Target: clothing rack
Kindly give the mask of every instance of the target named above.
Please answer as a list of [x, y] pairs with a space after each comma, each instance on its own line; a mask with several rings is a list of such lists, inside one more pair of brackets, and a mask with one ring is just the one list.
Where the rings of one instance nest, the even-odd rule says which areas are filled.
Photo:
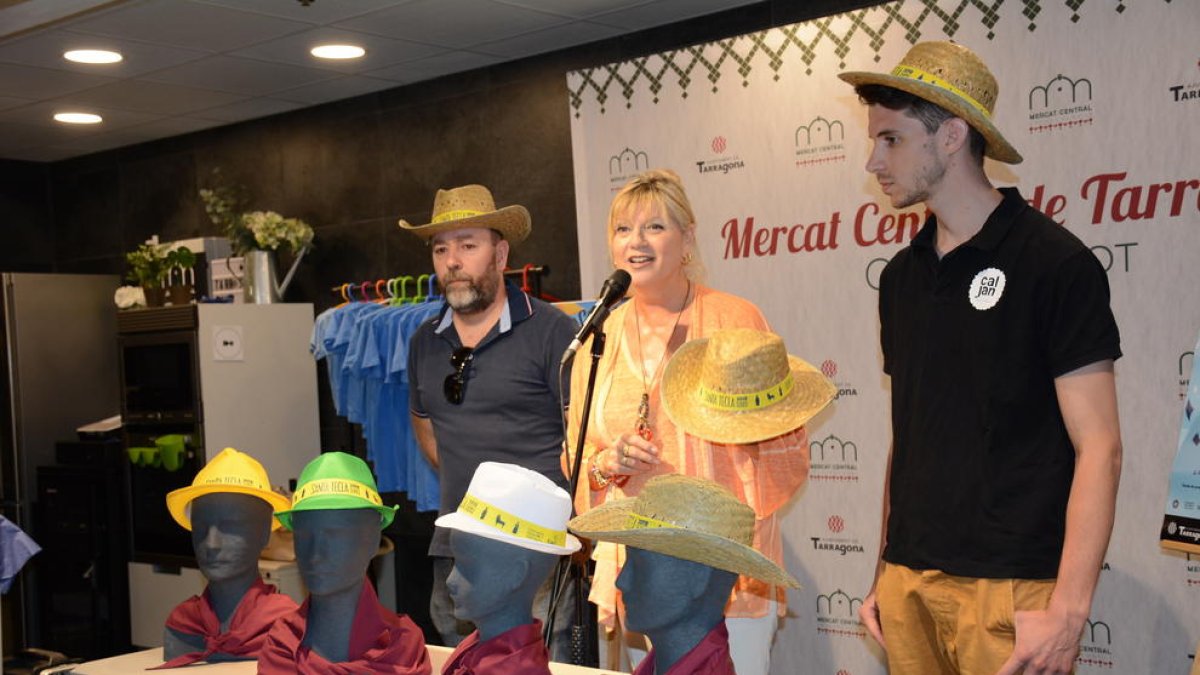
[[523, 291], [536, 297], [551, 302], [557, 302], [557, 298], [542, 293], [542, 277], [550, 275], [550, 266], [544, 265], [527, 264], [520, 268], [506, 269], [503, 273], [505, 277], [515, 280], [520, 279], [519, 285]]
[[436, 274], [421, 274], [416, 276], [406, 275], [383, 279], [344, 283], [330, 288], [331, 292], [342, 297], [344, 302], [394, 301], [398, 304], [406, 301], [419, 302], [440, 297], [436, 292]]
[[[418, 302], [438, 298], [436, 282], [436, 274], [421, 274], [419, 275], [403, 275], [391, 278], [344, 283], [330, 288], [331, 292], [342, 297], [345, 302], [394, 301], [398, 303], [407, 301]], [[527, 264], [519, 268], [507, 269], [503, 272], [504, 277], [518, 283], [523, 291], [541, 299], [555, 303], [558, 299], [542, 292], [542, 278], [550, 274], [550, 266]]]

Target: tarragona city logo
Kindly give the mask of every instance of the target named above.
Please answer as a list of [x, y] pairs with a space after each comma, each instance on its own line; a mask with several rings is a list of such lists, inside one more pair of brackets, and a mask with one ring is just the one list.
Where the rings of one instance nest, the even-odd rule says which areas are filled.
[[852, 384], [844, 381], [840, 381], [835, 379], [839, 371], [838, 365], [836, 361], [832, 359], [826, 359], [821, 363], [820, 368], [823, 375], [834, 382], [838, 390], [834, 400], [847, 396], [857, 396], [858, 392]]
[[[1194, 81], [1186, 83], [1178, 83], [1169, 86], [1170, 100], [1175, 103], [1186, 104], [1200, 102], [1200, 82]], [[1195, 64], [1196, 69], [1200, 69], [1200, 59]]]
[[709, 174], [718, 173], [722, 175], [745, 167], [745, 161], [735, 153], [729, 153], [730, 143], [725, 135], [716, 135], [710, 140], [708, 147], [715, 156], [698, 159], [694, 161], [699, 174]]
[[1093, 95], [1093, 85], [1090, 79], [1083, 77], [1072, 77], [1059, 73], [1043, 84], [1036, 85], [1029, 90], [1028, 97], [1030, 133], [1043, 133], [1091, 125], [1093, 121], [1092, 99]]
[[827, 359], [821, 363], [820, 369], [822, 373], [826, 377], [831, 379], [835, 377], [838, 371], [837, 363], [831, 359]]
[[827, 518], [826, 527], [831, 536], [810, 536], [814, 551], [835, 553], [841, 556], [864, 553], [864, 548], [856, 538], [840, 536], [847, 527], [845, 519], [841, 515], [833, 514]]
[[795, 167], [802, 168], [823, 164], [844, 162], [846, 158], [844, 142], [845, 138], [845, 128], [841, 120], [831, 120], [823, 116], [819, 115], [795, 127], [793, 141], [795, 148]]

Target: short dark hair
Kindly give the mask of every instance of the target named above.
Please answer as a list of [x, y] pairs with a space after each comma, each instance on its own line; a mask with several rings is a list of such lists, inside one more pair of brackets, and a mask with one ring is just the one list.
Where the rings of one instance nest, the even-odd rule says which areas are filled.
[[[938, 105], [908, 92], [884, 85], [874, 84], [863, 84], [855, 87], [855, 91], [862, 102], [868, 105], [879, 105], [891, 110], [900, 111], [922, 123], [929, 134], [935, 133], [946, 120], [956, 117], [953, 113]], [[968, 124], [969, 133], [968, 140], [970, 155], [982, 164], [987, 141], [982, 134], [972, 126]]]

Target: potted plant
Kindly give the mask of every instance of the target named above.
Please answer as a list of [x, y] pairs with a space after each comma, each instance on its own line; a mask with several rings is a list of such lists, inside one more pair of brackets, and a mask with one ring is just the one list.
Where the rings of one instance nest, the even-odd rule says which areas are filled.
[[142, 243], [136, 250], [126, 253], [126, 261], [129, 267], [127, 279], [136, 283], [142, 287], [148, 307], [154, 307], [163, 305], [165, 290], [162, 285], [168, 269], [166, 246], [150, 243]]
[[193, 300], [195, 280], [194, 266], [196, 262], [196, 255], [187, 246], [180, 246], [168, 252], [166, 257], [167, 277], [169, 284], [168, 297], [172, 305], [190, 304]]
[[[245, 290], [247, 302], [261, 304], [279, 301], [289, 284], [301, 260], [312, 246], [314, 232], [311, 226], [298, 218], [287, 218], [274, 211], [241, 211], [246, 201], [242, 190], [223, 183], [219, 171], [213, 170], [213, 187], [201, 189], [199, 193], [207, 214], [213, 223], [218, 226], [229, 240], [234, 254], [243, 257], [246, 276], [239, 278]], [[282, 282], [276, 280], [276, 253], [280, 250], [287, 250], [294, 256], [290, 267]]]

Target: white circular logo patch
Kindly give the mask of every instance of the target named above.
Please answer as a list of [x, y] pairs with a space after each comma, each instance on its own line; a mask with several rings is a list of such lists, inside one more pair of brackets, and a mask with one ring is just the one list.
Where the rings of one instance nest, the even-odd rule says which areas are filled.
[[977, 273], [971, 283], [968, 294], [971, 305], [978, 310], [988, 310], [995, 306], [1002, 296], [1006, 281], [1005, 273], [996, 268], [988, 268]]

